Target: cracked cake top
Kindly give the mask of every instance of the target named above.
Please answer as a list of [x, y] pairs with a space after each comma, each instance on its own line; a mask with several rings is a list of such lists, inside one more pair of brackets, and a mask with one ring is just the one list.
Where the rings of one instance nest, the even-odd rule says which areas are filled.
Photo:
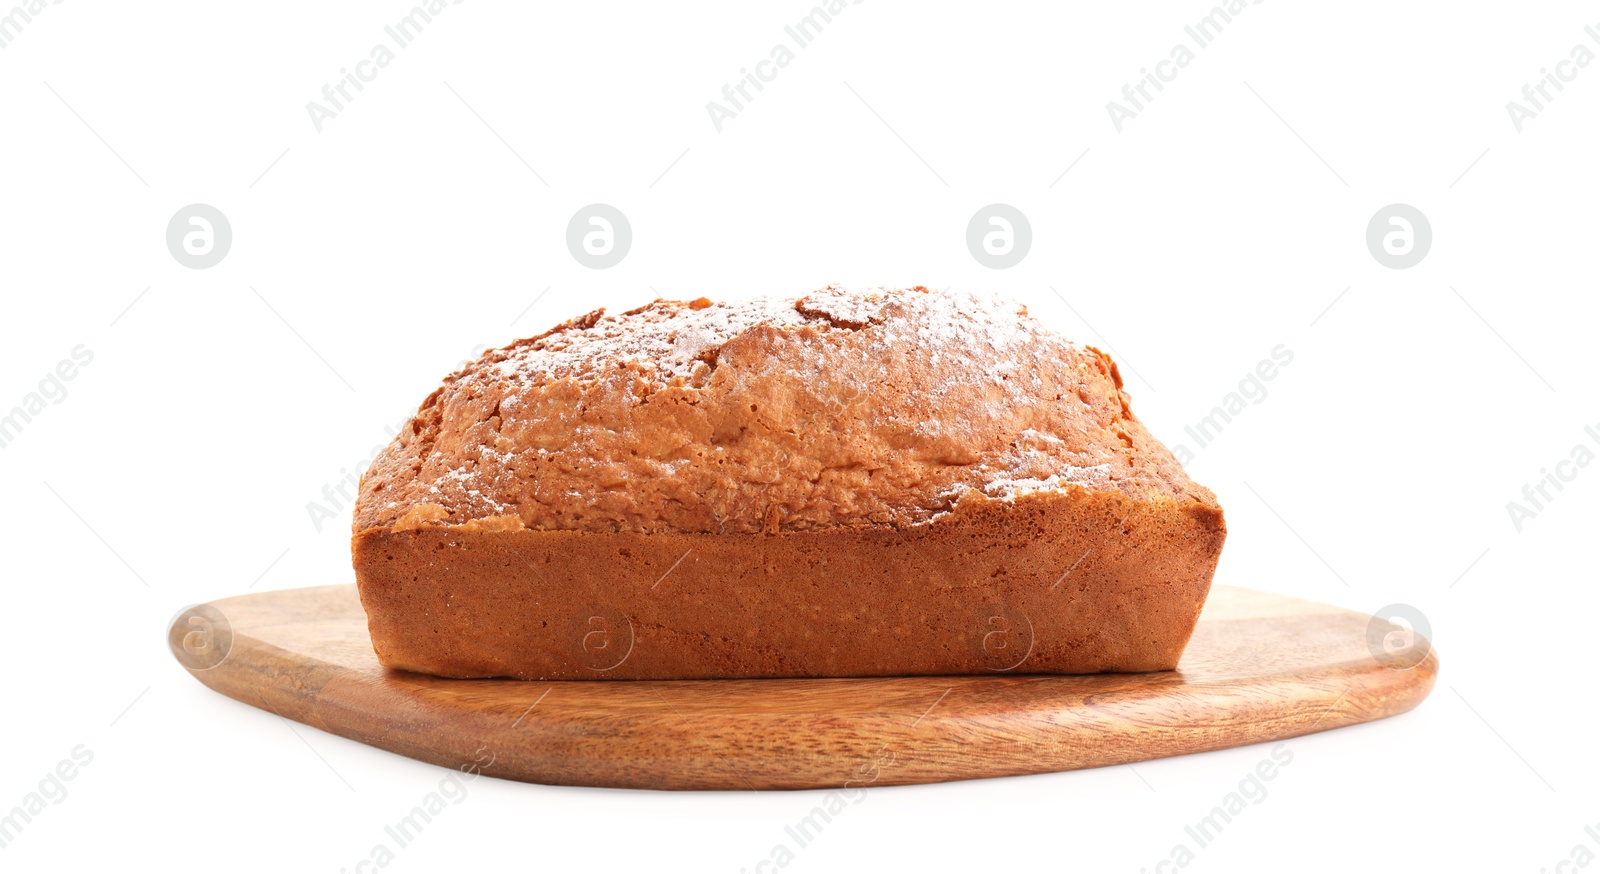
[[1014, 500], [1019, 494], [1082, 487], [1215, 505], [1213, 494], [1190, 480], [1168, 450], [1133, 416], [1115, 364], [1102, 351], [1070, 342], [1043, 327], [1015, 302], [977, 294], [915, 288], [854, 292], [831, 286], [804, 296], [729, 303], [661, 300], [612, 317], [596, 311], [486, 354], [444, 380], [362, 478], [354, 529], [463, 524], [475, 529], [746, 533], [928, 524], [963, 501]]

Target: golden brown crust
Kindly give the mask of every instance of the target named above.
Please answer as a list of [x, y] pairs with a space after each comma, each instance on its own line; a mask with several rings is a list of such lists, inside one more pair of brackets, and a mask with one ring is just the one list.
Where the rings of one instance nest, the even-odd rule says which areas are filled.
[[355, 530], [393, 525], [424, 503], [445, 509], [437, 524], [457, 524], [493, 516], [514, 516], [535, 530], [738, 533], [921, 524], [949, 511], [966, 493], [997, 495], [1072, 482], [1134, 495], [1215, 502], [1132, 414], [1115, 364], [1103, 353], [1051, 334], [1014, 304], [917, 288], [857, 295], [830, 287], [795, 300], [726, 304], [662, 301], [610, 318], [597, 311], [488, 354], [446, 380], [362, 479]]
[[1057, 673], [1171, 669], [1191, 633], [1226, 534], [1220, 507], [1133, 415], [1116, 366], [1106, 354], [1050, 334], [1015, 304], [918, 288], [855, 294], [831, 287], [795, 300], [725, 304], [659, 301], [615, 317], [593, 312], [488, 354], [447, 379], [363, 477], [355, 518], [354, 561], [375, 647], [384, 665], [450, 676], [588, 679], [935, 674], [1008, 670]]

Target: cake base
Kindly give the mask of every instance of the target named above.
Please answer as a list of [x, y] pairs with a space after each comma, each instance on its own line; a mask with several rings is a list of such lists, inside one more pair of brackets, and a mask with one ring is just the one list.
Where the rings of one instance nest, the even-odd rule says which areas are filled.
[[1400, 714], [1418, 705], [1433, 688], [1439, 661], [1425, 641], [1363, 613], [1240, 588], [1215, 586], [1177, 671], [1135, 674], [935, 676], [897, 678], [543, 682], [510, 680], [453, 680], [384, 669], [377, 661], [354, 584], [242, 595], [191, 608], [175, 620], [168, 638], [175, 656], [202, 683], [234, 699], [323, 730], [426, 762], [512, 780], [552, 784], [661, 789], [839, 789], [850, 794], [872, 785], [912, 784], [1100, 767], [1284, 739]]

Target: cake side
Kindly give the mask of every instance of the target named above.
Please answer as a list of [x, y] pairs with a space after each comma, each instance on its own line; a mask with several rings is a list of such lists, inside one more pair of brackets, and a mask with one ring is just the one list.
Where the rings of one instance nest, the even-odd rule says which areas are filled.
[[727, 535], [508, 529], [496, 523], [368, 529], [355, 537], [355, 559], [375, 650], [385, 666], [445, 676], [562, 680], [889, 676], [1003, 673], [1084, 673], [1175, 669], [1204, 603], [1226, 532], [1220, 509], [1195, 501], [1133, 499], [1118, 492], [1070, 486], [1002, 499], [973, 498], [928, 525]]
[[925, 524], [952, 510], [967, 492], [993, 497], [1071, 483], [1141, 497], [1215, 504], [1214, 495], [1194, 482], [1133, 414], [1117, 368], [1107, 355], [1049, 332], [1015, 303], [917, 288], [855, 294], [831, 287], [802, 297], [731, 304], [661, 301], [613, 317], [598, 311], [486, 355], [447, 379], [362, 478], [354, 529], [461, 524], [489, 519], [530, 529], [605, 532], [756, 533]]

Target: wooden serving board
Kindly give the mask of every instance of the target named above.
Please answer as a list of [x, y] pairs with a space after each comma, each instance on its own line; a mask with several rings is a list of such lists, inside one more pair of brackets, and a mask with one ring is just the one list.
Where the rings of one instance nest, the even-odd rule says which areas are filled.
[[1439, 661], [1425, 640], [1413, 640], [1414, 663], [1376, 655], [1369, 641], [1396, 629], [1362, 613], [1245, 589], [1215, 586], [1178, 671], [1073, 676], [1009, 675], [853, 679], [545, 682], [508, 680], [452, 680], [383, 669], [375, 658], [354, 584], [243, 595], [192, 608], [177, 618], [168, 637], [175, 655], [201, 682], [230, 697], [326, 731], [427, 762], [537, 783], [660, 789], [799, 789], [923, 783], [1105, 766], [1283, 739], [1400, 714], [1418, 705], [1433, 687]]

